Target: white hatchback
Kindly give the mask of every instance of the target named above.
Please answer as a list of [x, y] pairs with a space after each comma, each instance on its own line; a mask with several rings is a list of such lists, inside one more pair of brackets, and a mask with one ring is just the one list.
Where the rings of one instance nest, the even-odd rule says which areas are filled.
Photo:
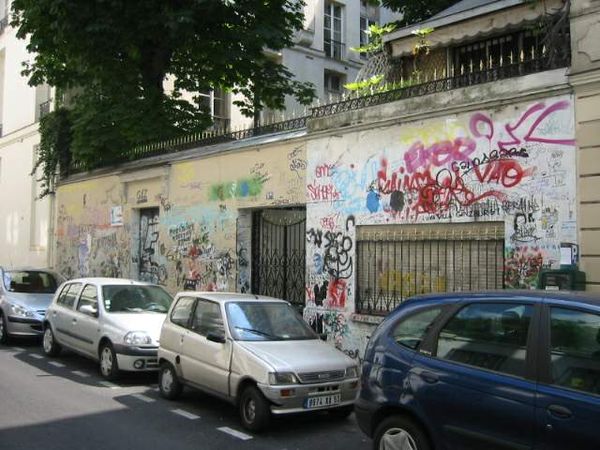
[[162, 329], [159, 352], [159, 389], [164, 398], [173, 399], [178, 396], [183, 385], [194, 387], [238, 405], [242, 425], [249, 430], [258, 431], [266, 427], [272, 414], [278, 415], [325, 410], [343, 418], [352, 412], [359, 384], [357, 363], [340, 351], [322, 341], [288, 302], [267, 297], [233, 293], [184, 292], [177, 295]]
[[173, 298], [160, 286], [130, 280], [105, 278], [84, 278], [67, 281], [59, 288], [47, 312], [44, 322], [43, 349], [47, 356], [57, 356], [64, 347], [100, 362], [100, 371], [103, 377], [110, 380], [117, 378], [120, 371], [141, 371], [158, 370], [157, 355], [161, 327]]

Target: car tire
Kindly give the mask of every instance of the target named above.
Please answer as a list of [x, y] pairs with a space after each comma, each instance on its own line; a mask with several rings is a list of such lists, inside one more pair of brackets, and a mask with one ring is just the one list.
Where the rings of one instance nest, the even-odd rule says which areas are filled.
[[113, 381], [119, 378], [120, 372], [118, 367], [118, 363], [115, 351], [111, 343], [107, 342], [102, 344], [99, 351], [100, 367], [100, 372], [103, 378], [110, 381]]
[[347, 406], [339, 407], [328, 410], [328, 414], [332, 417], [340, 420], [345, 419], [350, 416], [353, 412], [354, 410], [354, 405], [349, 405], [351, 406]]
[[8, 332], [7, 323], [4, 315], [1, 311], [0, 314], [0, 344], [4, 345], [8, 344], [10, 340], [10, 336]]
[[243, 427], [250, 431], [259, 432], [267, 428], [271, 420], [270, 404], [256, 386], [251, 385], [246, 387], [242, 392], [239, 402], [239, 411], [240, 417]]
[[398, 448], [409, 450], [431, 450], [432, 448], [429, 442], [427, 435], [421, 427], [409, 418], [400, 415], [396, 415], [384, 419], [377, 427], [374, 435], [373, 450], [380, 450]]
[[169, 400], [174, 400], [178, 398], [182, 391], [182, 385], [173, 366], [169, 363], [163, 362], [160, 367], [159, 372], [159, 392], [162, 397]]
[[51, 326], [49, 324], [45, 327], [42, 341], [42, 345], [44, 353], [48, 356], [53, 357], [58, 356], [62, 349], [61, 345], [57, 342], [53, 333]]

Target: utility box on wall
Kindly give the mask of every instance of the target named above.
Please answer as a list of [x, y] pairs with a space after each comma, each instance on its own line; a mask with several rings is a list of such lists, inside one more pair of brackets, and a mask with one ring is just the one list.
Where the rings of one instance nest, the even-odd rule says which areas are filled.
[[585, 290], [585, 286], [586, 279], [585, 272], [580, 271], [575, 267], [564, 268], [551, 270], [541, 270], [538, 280], [538, 289], [549, 290], [569, 290], [580, 291]]

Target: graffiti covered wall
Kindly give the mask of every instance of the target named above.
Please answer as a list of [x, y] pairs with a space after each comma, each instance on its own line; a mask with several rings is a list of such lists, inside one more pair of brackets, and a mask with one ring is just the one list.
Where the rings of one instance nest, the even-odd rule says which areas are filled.
[[126, 176], [109, 176], [59, 186], [57, 197], [59, 211], [57, 219], [57, 268], [68, 277], [89, 276], [114, 276], [138, 278], [164, 285], [172, 292], [188, 289], [248, 291], [250, 285], [251, 209], [281, 207], [304, 204], [306, 158], [304, 143], [273, 145], [174, 163], [160, 173], [145, 171]]
[[574, 116], [571, 96], [564, 96], [490, 110], [476, 111], [382, 128], [329, 136], [309, 141], [307, 148], [307, 272], [305, 317], [319, 329], [328, 333], [337, 346], [352, 354], [365, 347], [366, 339], [362, 330], [372, 329], [352, 321], [355, 309], [356, 263], [356, 227], [364, 225], [420, 224], [486, 221], [503, 222], [505, 233], [504, 286], [511, 288], [532, 288], [540, 268], [559, 266], [561, 242], [576, 243], [576, 158], [574, 142]]

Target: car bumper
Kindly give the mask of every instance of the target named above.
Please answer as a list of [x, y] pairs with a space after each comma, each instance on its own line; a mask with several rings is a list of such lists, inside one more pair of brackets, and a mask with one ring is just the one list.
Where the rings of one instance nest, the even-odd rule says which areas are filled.
[[373, 403], [365, 400], [359, 397], [356, 401], [354, 409], [357, 423], [359, 427], [367, 436], [372, 437], [373, 432], [372, 425], [373, 417], [377, 410], [379, 405]]
[[145, 372], [158, 370], [158, 348], [151, 348], [131, 347], [122, 345], [124, 346], [115, 346], [115, 352], [117, 356], [117, 360], [119, 369], [125, 371]]
[[[269, 385], [259, 385], [260, 389], [267, 399], [272, 403], [271, 412], [276, 415], [283, 414], [290, 414], [322, 410], [332, 409], [340, 407], [353, 405], [357, 396], [359, 383], [357, 379], [347, 379], [336, 382], [313, 384], [304, 384], [273, 386]], [[336, 399], [335, 403], [330, 403], [314, 407], [307, 407], [307, 403], [310, 399], [331, 397]], [[293, 391], [293, 395], [284, 395], [290, 391]]]
[[38, 319], [30, 318], [24, 318], [12, 316], [7, 316], [7, 330], [10, 335], [27, 337], [32, 336], [41, 336], [43, 333], [43, 324], [42, 320]]

